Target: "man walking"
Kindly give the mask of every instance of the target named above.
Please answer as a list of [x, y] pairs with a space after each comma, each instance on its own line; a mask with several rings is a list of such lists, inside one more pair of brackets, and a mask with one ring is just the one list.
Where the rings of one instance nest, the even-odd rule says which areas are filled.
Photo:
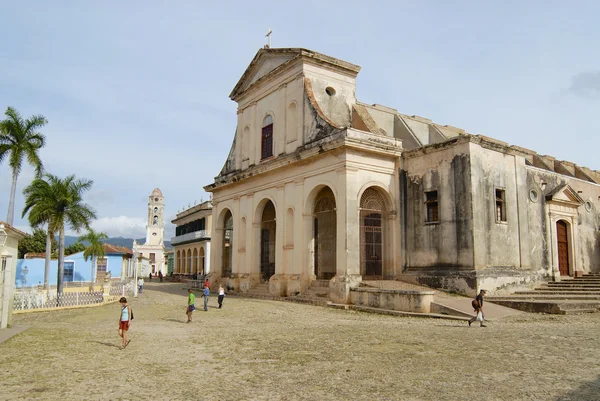
[[140, 294], [142, 293], [144, 281], [142, 277], [140, 276], [138, 279], [138, 283], [137, 281], [138, 287], [138, 291]]
[[483, 303], [483, 299], [486, 294], [486, 290], [481, 289], [480, 292], [472, 302], [472, 306], [476, 314], [476, 315], [468, 321], [469, 327], [474, 321], [479, 321], [481, 327], [488, 327], [484, 324]]
[[204, 303], [204, 311], [208, 311], [208, 301], [210, 293], [210, 290], [208, 286], [205, 286], [203, 291]]

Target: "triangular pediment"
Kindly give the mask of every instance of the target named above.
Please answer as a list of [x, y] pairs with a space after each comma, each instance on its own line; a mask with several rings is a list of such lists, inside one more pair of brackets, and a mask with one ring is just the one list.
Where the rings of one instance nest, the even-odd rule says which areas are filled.
[[571, 188], [568, 184], [564, 184], [557, 187], [551, 191], [546, 195], [546, 200], [555, 202], [572, 204], [574, 206], [579, 206], [583, 204], [584, 200], [580, 197], [576, 191]]
[[285, 50], [283, 51], [275, 51], [275, 49], [260, 49], [234, 88], [229, 97], [233, 99], [242, 93], [252, 85], [259, 80], [296, 57], [300, 54], [300, 51], [296, 51], [296, 49], [276, 49], [279, 50]]
[[320, 65], [325, 65], [330, 69], [341, 72], [355, 78], [360, 70], [359, 66], [316, 52], [307, 49], [299, 48], [264, 48], [259, 50], [230, 94], [230, 99], [235, 100], [248, 89], [265, 77], [283, 68], [297, 58], [309, 59]]

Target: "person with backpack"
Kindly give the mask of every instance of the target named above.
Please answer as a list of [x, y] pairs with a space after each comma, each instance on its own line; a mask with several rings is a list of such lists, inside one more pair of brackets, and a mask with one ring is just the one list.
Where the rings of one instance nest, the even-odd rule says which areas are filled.
[[487, 291], [482, 289], [480, 292], [472, 302], [472, 306], [476, 314], [476, 315], [468, 321], [469, 326], [476, 321], [480, 321], [480, 327], [488, 327], [484, 324], [483, 303], [483, 299]]
[[118, 328], [119, 335], [122, 339], [122, 344], [121, 349], [123, 349], [130, 343], [130, 339], [128, 339], [127, 333], [130, 325], [130, 321], [134, 319], [132, 307], [128, 306], [127, 300], [125, 297], [121, 297], [119, 301], [121, 305], [121, 310], [119, 322], [119, 330]]

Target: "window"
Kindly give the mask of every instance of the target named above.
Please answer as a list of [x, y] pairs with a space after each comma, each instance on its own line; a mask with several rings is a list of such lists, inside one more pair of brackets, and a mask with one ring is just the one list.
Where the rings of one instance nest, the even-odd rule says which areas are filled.
[[263, 121], [262, 133], [261, 142], [261, 159], [264, 159], [273, 156], [273, 120], [271, 115], [267, 115]]
[[495, 204], [496, 222], [507, 222], [506, 215], [505, 191], [505, 190], [501, 189], [495, 189]]
[[105, 258], [99, 258], [97, 261], [97, 272], [106, 272], [107, 270], [107, 259]]
[[149, 255], [150, 263], [155, 263], [155, 253], [150, 253]]
[[439, 220], [438, 192], [439, 191], [431, 191], [425, 192], [426, 198], [425, 205], [426, 203], [426, 222], [429, 223], [438, 222]]
[[63, 281], [66, 282], [73, 282], [74, 272], [74, 262], [70, 261], [72, 262], [65, 261], [64, 264], [64, 272]]

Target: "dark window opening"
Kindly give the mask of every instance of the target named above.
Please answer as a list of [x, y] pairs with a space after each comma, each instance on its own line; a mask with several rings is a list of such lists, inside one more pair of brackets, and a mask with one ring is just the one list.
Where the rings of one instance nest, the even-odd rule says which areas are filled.
[[273, 125], [272, 123], [262, 128], [261, 154], [261, 159], [264, 159], [273, 156]]
[[499, 189], [495, 189], [495, 204], [496, 222], [507, 222], [506, 213], [505, 190]]
[[430, 191], [425, 193], [426, 197], [426, 222], [430, 223], [439, 221], [439, 214], [438, 195], [438, 191]]

